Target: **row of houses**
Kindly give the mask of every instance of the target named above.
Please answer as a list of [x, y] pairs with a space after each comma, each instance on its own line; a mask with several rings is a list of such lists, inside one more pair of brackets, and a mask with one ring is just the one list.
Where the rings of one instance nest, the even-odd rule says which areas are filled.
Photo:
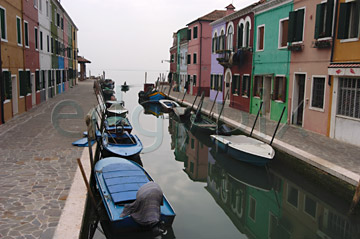
[[323, 135], [353, 144], [360, 145], [360, 66], [360, 0], [263, 0], [236, 11], [232, 3], [224, 10], [216, 10], [189, 23], [186, 27], [179, 30], [173, 35], [173, 45], [170, 49], [171, 60], [170, 65], [170, 76], [181, 91], [187, 90], [188, 93], [194, 95], [202, 91], [213, 100], [221, 102], [225, 101], [229, 106], [255, 115], [263, 101], [262, 116], [272, 120], [278, 120], [282, 110], [286, 105], [286, 116], [283, 121]]
[[1, 48], [1, 99], [0, 124], [9, 120], [14, 116], [29, 110], [34, 106], [52, 97], [65, 91], [70, 87], [76, 84], [77, 70], [77, 55], [78, 51], [77, 40], [77, 33], [78, 29], [58, 0], [0, 0]]

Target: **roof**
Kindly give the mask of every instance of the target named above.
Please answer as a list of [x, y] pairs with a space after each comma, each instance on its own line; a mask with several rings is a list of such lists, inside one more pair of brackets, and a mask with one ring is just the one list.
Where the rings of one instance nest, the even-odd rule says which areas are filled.
[[92, 62], [83, 57], [79, 56], [78, 57], [78, 62], [81, 63], [90, 63]]
[[214, 21], [225, 16], [226, 14], [226, 10], [215, 10], [210, 13], [199, 18], [193, 21], [186, 25], [188, 26], [197, 21]]

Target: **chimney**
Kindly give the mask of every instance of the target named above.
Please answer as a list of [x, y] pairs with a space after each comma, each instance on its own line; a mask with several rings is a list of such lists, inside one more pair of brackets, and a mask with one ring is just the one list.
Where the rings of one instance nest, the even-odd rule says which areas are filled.
[[226, 9], [226, 16], [232, 14], [235, 10], [234, 11], [235, 7], [231, 4], [227, 6]]

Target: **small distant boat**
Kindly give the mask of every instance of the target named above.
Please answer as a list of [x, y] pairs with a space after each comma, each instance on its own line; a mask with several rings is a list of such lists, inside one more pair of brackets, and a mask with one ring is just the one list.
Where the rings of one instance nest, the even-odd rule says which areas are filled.
[[102, 152], [102, 157], [123, 157], [129, 159], [136, 159], [140, 156], [139, 155], [143, 148], [143, 146], [140, 140], [136, 135], [130, 134], [125, 131], [124, 133], [120, 135], [116, 135], [105, 133], [103, 133], [101, 143], [102, 141], [102, 146], [101, 144], [102, 149], [101, 154]]
[[275, 155], [275, 150], [268, 144], [254, 138], [243, 135], [222, 136], [220, 135], [211, 135], [211, 137], [219, 148], [231, 156], [236, 159], [256, 165], [263, 166], [273, 159]]
[[[153, 180], [147, 172], [138, 164], [123, 158], [115, 157], [110, 157], [108, 158], [103, 158], [96, 163], [94, 170], [97, 187], [110, 220], [110, 226], [115, 230], [122, 230], [141, 229], [141, 226], [133, 220], [131, 216], [120, 217], [124, 209], [124, 205], [132, 202], [136, 200], [136, 195], [141, 186]], [[164, 222], [165, 227], [170, 227], [172, 224], [176, 215], [174, 210], [167, 199], [164, 194], [163, 199], [163, 204], [160, 208], [160, 221]]]
[[124, 106], [122, 101], [115, 103], [111, 104], [111, 106], [106, 109], [106, 114], [108, 117], [111, 116], [120, 116], [125, 117], [128, 112], [128, 111]]
[[121, 91], [125, 92], [129, 90], [129, 85], [126, 84], [126, 80], [122, 86], [121, 84]]
[[112, 117], [107, 117], [104, 121], [105, 131], [111, 134], [123, 134], [125, 130], [126, 131], [129, 133], [131, 133], [132, 129], [133, 129], [131, 124], [127, 117], [119, 116], [110, 116]]
[[101, 88], [104, 89], [106, 88], [113, 89], [115, 85], [115, 82], [111, 79], [105, 79], [105, 80], [101, 82]]

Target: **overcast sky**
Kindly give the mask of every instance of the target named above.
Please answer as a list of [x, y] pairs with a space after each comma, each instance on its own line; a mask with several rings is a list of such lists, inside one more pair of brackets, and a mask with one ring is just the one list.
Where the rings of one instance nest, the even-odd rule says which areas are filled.
[[169, 59], [169, 49], [172, 44], [172, 34], [185, 26], [192, 21], [214, 10], [225, 10], [225, 7], [231, 3], [235, 6], [235, 10], [239, 10], [248, 5], [258, 1], [256, 0], [141, 0], [61, 0], [61, 3], [78, 28], [78, 39], [79, 55], [83, 56], [93, 62], [86, 67], [91, 70], [92, 74], [96, 75], [104, 70], [129, 70], [152, 71], [164, 71], [169, 70], [169, 63], [161, 63], [161, 60]]

